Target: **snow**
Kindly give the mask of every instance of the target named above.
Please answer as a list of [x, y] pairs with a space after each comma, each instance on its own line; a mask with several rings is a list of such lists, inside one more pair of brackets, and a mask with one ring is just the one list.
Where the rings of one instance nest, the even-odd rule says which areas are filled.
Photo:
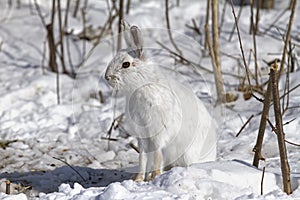
[[[0, 140], [10, 142], [5, 148], [0, 148], [0, 199], [106, 199], [266, 199], [300, 199], [300, 161], [299, 147], [287, 144], [291, 172], [292, 194], [287, 196], [282, 190], [281, 174], [276, 135], [267, 127], [264, 141], [263, 152], [266, 161], [260, 163], [259, 169], [252, 167], [253, 149], [257, 135], [262, 104], [254, 99], [244, 100], [241, 93], [236, 90], [240, 81], [230, 74], [244, 76], [244, 68], [238, 69], [238, 61], [222, 54], [222, 60], [226, 90], [239, 95], [237, 101], [222, 107], [213, 107], [216, 97], [215, 92], [213, 74], [201, 69], [194, 69], [178, 64], [174, 67], [174, 59], [167, 56], [168, 52], [157, 45], [156, 39], [171, 48], [165, 28], [164, 9], [164, 1], [132, 1], [130, 14], [125, 16], [128, 21], [145, 29], [147, 53], [171, 71], [178, 80], [190, 86], [203, 101], [218, 123], [218, 159], [214, 162], [201, 163], [188, 167], [179, 167], [173, 168], [151, 181], [138, 183], [131, 180], [138, 167], [138, 154], [129, 144], [136, 144], [136, 139], [126, 134], [120, 129], [113, 130], [111, 137], [116, 140], [107, 142], [107, 132], [113, 119], [123, 112], [124, 102], [121, 94], [115, 95], [104, 79], [103, 74], [108, 63], [112, 59], [116, 38], [107, 35], [94, 50], [89, 58], [77, 71], [76, 80], [64, 74], [60, 74], [60, 88], [61, 104], [57, 105], [56, 86], [56, 75], [46, 69], [48, 52], [45, 52], [46, 60], [42, 62], [44, 45], [46, 41], [46, 32], [33, 5], [32, 1], [22, 0], [19, 9], [14, 1], [10, 8], [5, 1], [0, 4]], [[178, 9], [171, 0], [170, 18], [175, 40], [187, 58], [211, 70], [211, 62], [209, 57], [199, 56], [204, 48], [199, 43], [204, 39], [187, 28], [184, 24], [190, 24], [194, 17], [203, 32], [206, 8], [206, 1], [192, 1], [181, 1]], [[287, 141], [300, 143], [299, 129], [300, 125], [299, 108], [300, 91], [298, 87], [290, 95], [290, 106], [296, 107], [286, 111], [283, 122], [292, 121], [284, 127]], [[281, 56], [283, 42], [267, 35], [257, 35], [259, 67], [266, 68], [263, 59], [268, 61]], [[230, 43], [228, 40], [234, 21], [228, 4], [220, 37], [221, 51], [240, 59], [239, 43], [235, 32]], [[91, 25], [95, 28], [103, 25], [107, 16], [106, 3], [102, 1], [89, 1], [87, 11], [87, 25]], [[252, 36], [248, 34], [250, 7], [245, 7], [239, 25], [247, 59], [253, 46]], [[262, 30], [266, 29], [279, 13], [288, 5], [288, 1], [276, 1], [275, 10], [261, 11], [260, 26]], [[70, 47], [73, 64], [78, 65], [83, 58], [82, 41], [70, 38]], [[79, 13], [77, 18], [69, 17], [69, 30], [73, 30], [75, 34], [82, 32], [82, 21]], [[47, 22], [49, 21], [51, 4], [46, 1], [37, 1]], [[299, 44], [298, 4], [292, 34], [293, 42]], [[299, 70], [290, 74], [290, 88], [299, 85]], [[276, 24], [284, 31], [289, 17], [288, 11]], [[239, 137], [235, 137], [241, 127], [253, 113], [254, 117]], [[268, 79], [267, 70], [261, 69], [261, 82]], [[285, 76], [283, 75], [279, 85], [281, 95], [285, 86]], [[7, 180], [11, 181], [11, 195], [5, 194]], [[266, 167], [263, 184], [263, 195], [261, 195], [262, 166]], [[280, 34], [273, 28], [269, 34], [281, 38]], [[92, 43], [86, 41], [86, 50], [92, 49]], [[274, 115], [271, 107], [269, 120], [274, 121]], [[99, 90], [103, 97], [104, 103], [100, 102]], [[66, 1], [62, 0], [63, 15]], [[295, 46], [295, 53], [299, 54], [299, 47]], [[116, 22], [112, 26], [116, 33]], [[253, 58], [250, 68], [254, 69]], [[71, 11], [75, 7], [71, 3]]]

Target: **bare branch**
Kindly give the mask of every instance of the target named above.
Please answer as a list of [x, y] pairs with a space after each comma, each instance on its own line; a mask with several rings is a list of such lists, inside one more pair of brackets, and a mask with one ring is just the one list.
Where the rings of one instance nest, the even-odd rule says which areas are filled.
[[40, 19], [44, 27], [46, 27], [46, 23], [44, 17], [43, 18], [42, 13], [40, 7], [37, 2], [37, 0], [34, 0], [34, 4], [38, 13]]
[[[287, 31], [285, 39], [285, 42], [282, 55], [279, 71], [279, 77], [283, 72], [284, 68], [284, 64], [286, 55], [287, 49], [291, 36], [290, 36], [295, 12], [296, 4], [297, 0], [292, 0], [292, 2], [291, 7], [292, 5], [291, 13], [290, 17]], [[276, 80], [279, 81], [279, 78]]]
[[169, 37], [171, 43], [178, 53], [178, 54], [182, 56], [182, 53], [176, 44], [173, 38], [171, 31], [169, 16], [169, 0], [165, 0], [165, 12], [166, 24]]
[[251, 115], [249, 118], [244, 124], [236, 135], [236, 137], [238, 137], [242, 131], [243, 131], [247, 124], [251, 121], [254, 116], [255, 115]]
[[[232, 30], [229, 37], [229, 43], [232, 39], [232, 38], [234, 31], [236, 28], [236, 24], [235, 22], [232, 28]], [[237, 17], [237, 18], [236, 22], [237, 20], [237, 24], [239, 20], [242, 13], [243, 8], [244, 6], [240, 6], [240, 7]], [[245, 0], [242, 0], [242, 5], [244, 4]]]
[[118, 34], [117, 47], [117, 51], [119, 51], [122, 47], [122, 34], [121, 36], [122, 28], [122, 22], [121, 22], [123, 19], [124, 2], [124, 0], [119, 0], [119, 14], [118, 29]]
[[259, 161], [261, 158], [261, 152], [264, 135], [266, 127], [266, 123], [268, 118], [268, 116], [271, 100], [272, 91], [272, 87], [271, 83], [269, 83], [267, 89], [267, 93], [266, 91], [263, 107], [263, 109], [260, 122], [258, 135], [256, 143], [254, 148], [253, 149], [253, 150], [255, 153], [253, 161], [253, 165], [257, 167], [258, 167], [259, 163]]
[[246, 72], [248, 83], [250, 87], [251, 93], [252, 96], [259, 101], [260, 100], [255, 94], [254, 96], [253, 90], [251, 85], [250, 76], [249, 78], [250, 71], [248, 66], [246, 62], [245, 56], [243, 48], [243, 46], [240, 34], [238, 23], [234, 8], [232, 0], [231, 1], [232, 13], [233, 13], [235, 21], [237, 31], [240, 47], [240, 48], [242, 55], [244, 66], [246, 70]]
[[264, 166], [263, 168], [261, 182], [261, 195], [263, 195], [263, 185], [264, 181], [265, 169], [267, 167]]
[[283, 131], [282, 116], [280, 108], [280, 103], [278, 87], [278, 77], [277, 70], [278, 66], [276, 62], [271, 68], [270, 75], [271, 80], [272, 84], [272, 93], [274, 105], [274, 109], [276, 124], [276, 129], [278, 141], [278, 145], [280, 154], [281, 167], [282, 175], [282, 179], [284, 188], [284, 192], [288, 193], [286, 194], [291, 194], [292, 192], [290, 176], [290, 168], [289, 166], [287, 153], [285, 141], [285, 135]]
[[85, 178], [72, 166], [65, 161], [61, 159], [56, 157], [51, 157], [62, 162], [72, 169], [76, 174], [78, 174], [81, 179], [85, 182], [86, 182]]

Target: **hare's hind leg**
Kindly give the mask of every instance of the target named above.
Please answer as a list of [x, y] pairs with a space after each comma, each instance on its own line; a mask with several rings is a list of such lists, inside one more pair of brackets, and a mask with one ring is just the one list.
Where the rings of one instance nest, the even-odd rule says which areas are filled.
[[163, 157], [161, 149], [159, 149], [155, 151], [154, 156], [154, 167], [151, 175], [151, 179], [155, 179], [154, 178], [162, 173], [163, 161]]
[[138, 182], [144, 181], [146, 172], [147, 157], [145, 153], [144, 152], [140, 152], [139, 155], [139, 173], [138, 171], [137, 175], [134, 180]]

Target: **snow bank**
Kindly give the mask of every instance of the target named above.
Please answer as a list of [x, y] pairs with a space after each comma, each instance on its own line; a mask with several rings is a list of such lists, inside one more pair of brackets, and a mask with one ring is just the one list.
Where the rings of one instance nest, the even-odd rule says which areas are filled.
[[262, 171], [255, 168], [244, 162], [235, 160], [231, 161], [213, 162], [198, 164], [185, 168], [180, 167], [174, 168], [158, 177], [154, 180], [149, 182], [143, 182], [139, 183], [129, 180], [113, 183], [104, 188], [92, 188], [84, 189], [80, 184], [76, 183], [73, 188], [66, 184], [61, 185], [58, 192], [47, 194], [40, 194], [40, 200], [48, 200], [57, 198], [62, 199], [99, 199], [103, 200], [112, 199], [122, 199], [126, 200], [139, 199], [213, 199], [275, 199], [293, 199], [299, 195], [300, 191], [296, 190], [291, 196], [286, 195], [280, 188], [280, 176], [266, 171], [263, 183], [263, 196], [260, 195], [261, 189], [261, 185]]

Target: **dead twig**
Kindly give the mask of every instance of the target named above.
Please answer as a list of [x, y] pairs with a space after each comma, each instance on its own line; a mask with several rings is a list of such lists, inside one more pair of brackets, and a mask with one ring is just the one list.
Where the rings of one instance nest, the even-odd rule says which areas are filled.
[[104, 99], [103, 92], [100, 90], [98, 91], [100, 103], [103, 104], [105, 101], [105, 97]]
[[118, 32], [117, 47], [117, 51], [119, 51], [122, 47], [122, 34], [121, 36], [122, 28], [122, 23], [124, 12], [123, 13], [124, 9], [124, 0], [119, 0], [119, 10], [118, 14], [119, 12], [118, 28]]
[[291, 120], [284, 123], [283, 126], [287, 125], [294, 121], [295, 120], [297, 119], [295, 118], [291, 119]]
[[284, 98], [284, 97], [299, 87], [300, 87], [300, 84], [298, 84], [295, 86], [286, 93], [281, 96], [280, 99]]
[[270, 25], [268, 28], [267, 27], [263, 33], [264, 34], [266, 34], [271, 28], [275, 26], [275, 22], [276, 24], [280, 19], [289, 9], [290, 8], [287, 8], [282, 11], [281, 12], [274, 20]]
[[264, 180], [265, 170], [266, 167], [264, 165], [262, 172], [261, 185], [261, 195], [263, 195], [263, 184]]
[[285, 142], [291, 145], [295, 146], [300, 147], [300, 144], [299, 144], [292, 142], [291, 142], [287, 140], [285, 140]]
[[225, 1], [224, 4], [222, 11], [221, 18], [220, 26], [219, 27], [219, 34], [220, 34], [222, 29], [225, 17], [226, 9], [227, 5], [227, 1]]
[[65, 161], [61, 159], [56, 157], [51, 157], [57, 160], [62, 162], [72, 169], [76, 174], [78, 174], [81, 179], [85, 182], [86, 182], [85, 178], [72, 166]]
[[181, 51], [176, 44], [173, 38], [170, 25], [169, 14], [169, 0], [165, 0], [165, 12], [166, 24], [169, 37], [170, 41], [175, 49], [182, 58], [182, 53]]
[[5, 191], [7, 192], [4, 192], [8, 195], [10, 195], [10, 188], [11, 182], [8, 180], [5, 181], [6, 185], [6, 190]]
[[201, 36], [202, 34], [200, 28], [198, 27], [196, 22], [194, 18], [192, 18], [192, 23], [193, 25], [192, 26], [188, 24], [185, 25], [186, 27], [194, 31], [199, 35]]
[[[231, 32], [228, 41], [229, 39], [229, 43], [232, 39], [232, 38], [234, 31], [236, 28], [236, 24], [235, 22], [232, 28], [232, 31]], [[237, 22], [238, 22], [242, 13], [243, 8], [244, 6], [240, 6], [240, 7], [237, 17]], [[245, 0], [242, 0], [242, 5], [244, 4]]]
[[8, 144], [14, 143], [20, 141], [16, 139], [17, 140], [8, 140], [0, 141], [0, 148], [4, 149], [10, 145]]
[[[288, 90], [289, 92], [290, 84], [290, 63], [293, 62], [293, 58], [292, 53], [293, 49], [290, 41], [289, 43], [288, 60], [287, 70], [286, 73], [286, 77], [284, 91], [284, 95]], [[289, 106], [289, 102], [290, 98], [288, 97], [291, 95], [287, 94], [285, 100], [285, 96], [282, 101], [282, 114], [283, 116]], [[286, 103], [285, 101], [286, 99]]]
[[247, 125], [252, 119], [254, 116], [255, 115], [251, 115], [248, 119], [244, 124], [236, 135], [237, 138], [244, 129]]
[[111, 138], [111, 134], [113, 129], [114, 130], [118, 128], [119, 124], [122, 120], [124, 116], [124, 114], [122, 114], [120, 115], [114, 119], [113, 120], [107, 133], [108, 137], [109, 135], [109, 141]]
[[140, 153], [138, 147], [136, 146], [131, 142], [130, 144], [129, 142], [129, 146], [134, 149], [137, 153]]
[[[291, 30], [293, 22], [296, 6], [296, 4], [297, 0], [292, 0], [291, 9], [292, 7], [291, 12], [291, 14], [289, 20], [288, 26], [286, 34], [284, 46], [281, 60], [279, 71], [279, 77], [283, 72], [285, 59], [287, 51], [287, 48], [289, 43], [291, 39]], [[279, 78], [277, 78], [277, 81], [279, 81]]]
[[107, 4], [109, 11], [109, 15], [101, 30], [100, 34], [97, 36], [96, 40], [91, 48], [87, 53], [86, 55], [78, 65], [78, 68], [82, 66], [88, 59], [91, 56], [98, 45], [104, 34], [107, 29], [112, 29], [112, 25], [113, 21], [117, 18], [118, 14], [118, 12], [114, 12], [116, 13], [113, 15], [111, 13], [116, 10], [115, 4], [114, 3], [112, 8], [109, 7], [109, 3], [108, 0], [107, 0]]
[[[274, 132], [277, 136], [277, 132], [276, 128], [268, 118], [267, 120], [272, 130], [272, 132]], [[299, 144], [292, 142], [289, 141], [285, 139], [285, 142], [291, 145], [297, 146], [300, 147], [300, 144]]]
[[258, 79], [258, 70], [257, 53], [256, 36], [256, 35], [258, 31], [258, 20], [259, 12], [261, 1], [262, 0], [260, 0], [256, 3], [258, 4], [257, 7], [256, 20], [254, 25], [253, 7], [253, 3], [254, 4], [253, 0], [251, 0], [251, 28], [250, 33], [252, 33], [253, 40], [253, 44], [254, 52], [253, 51], [254, 58], [255, 70], [255, 74], [254, 78], [257, 86], [258, 84], [259, 86]]
[[107, 132], [108, 138], [106, 138], [108, 141], [108, 149], [110, 149], [110, 141], [115, 141], [111, 138], [112, 132], [112, 131], [118, 128], [119, 127], [119, 123], [122, 121], [124, 114], [119, 115], [118, 117], [114, 118], [110, 126], [108, 131]]
[[57, 0], [57, 7], [59, 27], [59, 35], [60, 39], [59, 43], [60, 47], [60, 59], [62, 68], [62, 72], [66, 74], [68, 74], [65, 63], [64, 54], [64, 31], [62, 26], [62, 22], [61, 5], [61, 1], [59, 0]]
[[[175, 56], [180, 58], [180, 60], [186, 62], [187, 64], [191, 64], [194, 67], [195, 66], [200, 69], [210, 73], [212, 73], [214, 72], [198, 64], [194, 63], [194, 62], [189, 60], [185, 58], [181, 55], [174, 51], [173, 51], [163, 44], [161, 42], [157, 41], [156, 42], [157, 44], [161, 46], [161, 47], [165, 49], [171, 54]], [[192, 69], [198, 74], [199, 74], [196, 69]]]
[[34, 4], [36, 9], [38, 13], [38, 15], [41, 21], [43, 26], [46, 27], [46, 23], [41, 11], [40, 7], [37, 2], [37, 0], [34, 0]]
[[250, 71], [246, 62], [245, 56], [243, 48], [243, 46], [240, 33], [237, 19], [234, 8], [232, 0], [231, 1], [232, 12], [235, 20], [236, 29], [237, 29], [238, 38], [240, 46], [240, 48], [243, 60], [244, 66], [246, 70], [246, 72], [248, 83], [250, 87], [251, 93], [252, 96], [259, 101], [261, 100], [255, 95], [254, 96], [253, 90], [251, 85], [250, 76], [249, 78]]
[[[210, 0], [207, 0], [206, 14], [205, 21], [205, 26], [209, 26], [209, 22], [210, 10]], [[205, 33], [205, 42], [204, 40], [205, 44], [204, 47], [206, 51], [208, 49], [207, 38], [209, 35], [206, 34], [206, 31]]]
[[117, 141], [119, 140], [116, 138], [110, 138], [112, 137], [109, 138], [105, 137], [101, 137], [102, 140]]
[[73, 17], [76, 18], [78, 12], [80, 1], [81, 0], [76, 0], [75, 6], [73, 14]]

